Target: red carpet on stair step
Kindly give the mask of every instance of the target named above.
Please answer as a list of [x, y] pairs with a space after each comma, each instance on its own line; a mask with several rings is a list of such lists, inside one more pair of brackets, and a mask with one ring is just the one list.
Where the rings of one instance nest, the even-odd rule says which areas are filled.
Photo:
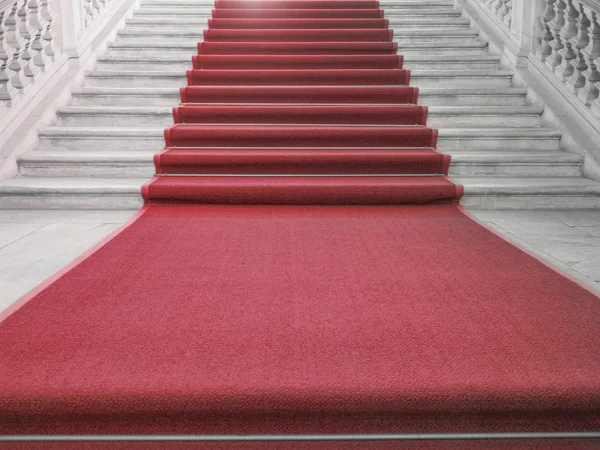
[[428, 111], [426, 107], [411, 105], [358, 105], [354, 106], [342, 105], [305, 105], [301, 106], [293, 105], [269, 105], [265, 104], [253, 105], [186, 105], [175, 108], [173, 112], [175, 123], [199, 124], [214, 123], [267, 124], [364, 124], [395, 125], [426, 125]]
[[457, 198], [461, 196], [462, 190], [444, 177], [375, 177], [363, 176], [359, 177], [341, 176], [336, 177], [296, 176], [203, 176], [201, 177], [164, 177], [157, 180], [150, 185], [145, 196], [149, 204], [178, 203], [226, 204], [251, 204], [314, 205], [340, 205], [351, 204], [374, 205], [407, 204], [454, 203]]
[[215, 9], [379, 9], [379, 1], [375, 0], [329, 0], [325, 1], [321, 0], [263, 0], [254, 2], [246, 0], [215, 0]]
[[249, 84], [254, 85], [264, 85], [269, 86], [275, 84], [280, 86], [315, 85], [408, 85], [410, 78], [410, 72], [405, 70], [388, 69], [284, 69], [280, 70], [274, 69], [269, 70], [253, 69], [220, 70], [191, 70], [187, 72], [188, 84], [193, 85], [218, 85], [244, 86]]
[[311, 54], [309, 55], [324, 54], [358, 54], [363, 55], [376, 54], [395, 54], [397, 50], [397, 44], [390, 42], [365, 42], [288, 42], [284, 43], [280, 42], [202, 42], [198, 44], [198, 52], [203, 55], [210, 54], [225, 55], [229, 54], [242, 55], [289, 54], [296, 55]]
[[328, 125], [324, 126], [262, 125], [249, 126], [239, 125], [234, 128], [224, 125], [183, 125], [179, 124], [165, 130], [166, 147], [195, 147], [200, 145], [210, 147], [273, 147], [365, 147], [369, 146], [380, 147], [435, 147], [437, 142], [438, 134], [436, 130], [422, 126], [365, 126], [355, 127]]
[[271, 103], [322, 104], [337, 104], [341, 103], [358, 104], [416, 104], [418, 97], [418, 89], [407, 86], [329, 86], [325, 87], [297, 86], [290, 87], [254, 86], [250, 87], [236, 86], [188, 86], [181, 89], [181, 97], [182, 103]]
[[[157, 175], [142, 190], [146, 204], [131, 223], [0, 316], [0, 433], [23, 435], [113, 435], [182, 434], [187, 435], [574, 432], [600, 431], [600, 298], [475, 222], [457, 204], [464, 190], [447, 177], [450, 157], [436, 151], [438, 132], [428, 126], [427, 108], [416, 104], [418, 94], [401, 62], [376, 0], [216, 0], [214, 14], [181, 96], [183, 104], [174, 109], [175, 124], [165, 131], [166, 148], [154, 157]], [[580, 449], [596, 447], [598, 440], [495, 440], [485, 441], [254, 443], [77, 443], [73, 448], [340, 449]], [[69, 443], [43, 443], [40, 448], [71, 448]]]
[[225, 9], [214, 9], [212, 12], [212, 18], [235, 18], [239, 19], [258, 18], [262, 19], [269, 18], [279, 18], [283, 19], [288, 18], [298, 19], [301, 18], [320, 19], [324, 18], [328, 19], [335, 18], [358, 18], [356, 19], [378, 18], [382, 19], [384, 15], [383, 10], [374, 8], [372, 9], [279, 9], [236, 9], [229, 8]]
[[402, 69], [402, 58], [396, 55], [337, 55], [333, 56], [325, 55], [199, 55], [193, 57], [193, 69], [238, 69], [242, 70], [255, 69], [271, 69], [275, 70], [294, 69], [351, 69]]
[[293, 149], [269, 149], [221, 148], [173, 148], [155, 155], [155, 163], [158, 174], [257, 174], [292, 174], [296, 173], [311, 174], [343, 174], [354, 173], [377, 174], [447, 174], [450, 157], [432, 150], [403, 148], [393, 149], [364, 149], [356, 148], [334, 149], [327, 148]]
[[260, 19], [254, 18], [248, 19], [208, 19], [209, 27], [212, 29], [301, 29], [351, 29], [355, 28], [366, 29], [387, 28], [388, 22], [386, 19], [346, 19], [342, 18], [332, 19], [313, 18], [309, 19]]
[[393, 34], [392, 30], [382, 29], [330, 29], [326, 30], [312, 29], [212, 29], [204, 31], [204, 40], [209, 42], [216, 41], [232, 41], [237, 42], [241, 41], [266, 42], [302, 42], [347, 41], [354, 42], [358, 41], [377, 42], [391, 42]]

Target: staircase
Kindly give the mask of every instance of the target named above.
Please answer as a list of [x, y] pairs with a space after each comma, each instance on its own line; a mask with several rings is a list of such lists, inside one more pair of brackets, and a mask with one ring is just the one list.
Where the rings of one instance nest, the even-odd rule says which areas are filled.
[[[19, 176], [0, 183], [0, 208], [47, 208], [126, 209], [141, 206], [140, 187], [154, 174], [153, 155], [164, 147], [163, 130], [173, 123], [172, 108], [180, 102], [180, 87], [186, 85], [185, 70], [190, 69], [213, 5], [212, 0], [142, 0], [141, 6], [98, 62], [96, 69], [86, 74], [84, 86], [73, 91], [71, 105], [58, 109], [56, 125], [40, 131], [38, 149], [18, 157]], [[478, 33], [453, 5], [453, 0], [382, 0], [381, 5], [385, 10], [406, 69], [412, 70], [411, 84], [420, 88], [419, 103], [429, 106], [429, 126], [440, 130], [438, 149], [452, 156], [451, 177], [465, 187], [464, 206], [473, 208], [600, 208], [600, 184], [581, 176], [582, 156], [561, 151], [561, 133], [543, 123], [542, 108], [527, 104], [526, 89], [512, 86], [512, 72], [500, 68], [500, 58], [488, 51], [487, 44], [478, 38]]]

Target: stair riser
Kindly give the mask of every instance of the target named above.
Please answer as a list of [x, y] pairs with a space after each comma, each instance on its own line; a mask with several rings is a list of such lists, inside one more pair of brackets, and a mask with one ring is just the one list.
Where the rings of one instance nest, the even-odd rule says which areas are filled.
[[[173, 123], [173, 117], [171, 113], [151, 115], [142, 114], [120, 115], [88, 114], [83, 113], [79, 114], [59, 114], [59, 124], [69, 126], [91, 126], [114, 127], [120, 126], [129, 127], [168, 126]], [[500, 127], [534, 127], [542, 125], [540, 116], [490, 115], [453, 115], [437, 116], [431, 112], [427, 125], [433, 128], [443, 128], [447, 127], [454, 128], [466, 127], [470, 128], [475, 127], [495, 128]]]
[[[176, 70], [178, 69], [184, 71], [188, 70], [192, 68], [191, 55], [189, 61], [173, 62], [165, 62], [150, 59], [144, 62], [114, 61], [99, 61], [97, 67], [100, 70]], [[499, 61], [483, 61], [465, 62], [457, 60], [437, 62], [434, 58], [428, 61], [421, 61], [417, 62], [406, 60], [404, 65], [406, 69], [441, 70], [445, 69], [454, 70], [490, 70], [499, 69]]]
[[485, 210], [504, 209], [552, 209], [556, 210], [567, 209], [600, 209], [600, 198], [595, 195], [584, 196], [540, 195], [488, 195], [484, 196], [465, 194], [461, 201], [461, 205], [468, 209], [481, 209]]
[[129, 115], [120, 115], [84, 114], [64, 114], [59, 115], [59, 125], [72, 126], [89, 126], [112, 127], [167, 127], [173, 124], [173, 117], [172, 113], [152, 115], [141, 114], [137, 115], [133, 114]]
[[144, 163], [101, 164], [93, 163], [64, 164], [59, 162], [51, 163], [19, 163], [19, 174], [26, 176], [53, 177], [108, 177], [112, 178], [116, 177], [129, 178], [133, 177], [146, 178], [151, 178], [155, 172], [155, 168], [152, 161], [152, 155], [149, 155], [148, 161]]
[[538, 127], [542, 125], [542, 121], [541, 116], [529, 115], [517, 115], [513, 114], [507, 115], [475, 115], [435, 115], [433, 112], [429, 114], [427, 125], [433, 128], [441, 129], [442, 128], [474, 128], [479, 127], [487, 129], [492, 128], [529, 127]]
[[[481, 88], [486, 88], [490, 89], [511, 87], [511, 78], [502, 76], [476, 77], [469, 76], [468, 74], [461, 75], [441, 77], [412, 76], [411, 85], [421, 88], [438, 88], [441, 86], [464, 87], [471, 87], [475, 85]], [[185, 77], [176, 76], [170, 77], [164, 76], [142, 77], [129, 77], [125, 76], [117, 77], [101, 77], [87, 76], [85, 82], [86, 86], [93, 87], [179, 87], [187, 85], [187, 81]]]
[[[30, 195], [0, 195], [0, 209], [105, 209], [109, 210], [130, 209], [136, 209], [142, 206], [143, 201], [140, 195], [126, 194], [118, 195], [96, 194], [92, 195], [86, 194], [69, 194], [39, 195], [34, 194]], [[475, 209], [600, 209], [600, 199], [594, 195], [587, 196], [583, 195], [566, 196], [556, 195], [496, 195], [482, 196], [465, 194], [460, 203], [465, 207]]]
[[60, 194], [50, 195], [39, 195], [35, 194], [27, 195], [0, 195], [0, 209], [68, 209], [91, 210], [124, 210], [128, 209], [135, 210], [140, 208], [143, 204], [143, 200], [140, 193], [139, 195], [131, 194], [113, 195], [101, 194]]
[[459, 176], [480, 176], [484, 175], [503, 176], [517, 177], [522, 176], [530, 177], [549, 176], [581, 176], [581, 166], [577, 164], [552, 165], [544, 164], [492, 164], [486, 165], [474, 163], [470, 164], [460, 163], [451, 163], [449, 174]]
[[[456, 17], [460, 17], [461, 13], [458, 9], [454, 9], [452, 5], [402, 5], [395, 4], [391, 5], [379, 5], [388, 14], [398, 14], [402, 15], [406, 14], [438, 16], [441, 15], [448, 15]], [[146, 14], [150, 14], [154, 13], [158, 14], [162, 13], [166, 15], [194, 15], [214, 7], [214, 3], [208, 3], [206, 4], [201, 3], [190, 5], [144, 5], [137, 11]]]
[[[187, 44], [193, 42], [197, 43], [203, 40], [203, 33], [199, 32], [188, 33], [182, 30], [180, 31], [174, 30], [171, 34], [164, 31], [154, 33], [146, 27], [137, 30], [132, 27], [118, 35], [126, 39], [136, 38], [141, 40], [150, 39], [154, 41], [158, 40], [162, 42], [181, 43]], [[474, 45], [479, 43], [477, 37], [463, 36], [447, 36], [439, 37], [434, 34], [429, 35], [417, 36], [394, 36], [393, 41], [397, 43], [401, 47], [415, 45], [427, 45], [433, 47], [437, 45], [450, 48], [457, 44], [461, 44], [465, 45], [469, 44]]]
[[[190, 58], [197, 53], [197, 48], [195, 44], [189, 45], [187, 43], [181, 48], [167, 48], [153, 47], [149, 42], [145, 47], [142, 39], [123, 39], [119, 41], [119, 45], [129, 45], [132, 47], [110, 47], [107, 55], [116, 56], [129, 56], [138, 57], [143, 56], [151, 58], [160, 58], [165, 56]], [[468, 47], [463, 49], [441, 48], [433, 45], [429, 47], [414, 48], [408, 47], [399, 47], [398, 54], [404, 55], [407, 61], [413, 56], [424, 57], [429, 56], [433, 57], [436, 56], [447, 55], [450, 51], [453, 56], [483, 56], [488, 54], [485, 47], [478, 46]], [[445, 63], [440, 63], [440, 68], [446, 68]], [[433, 60], [430, 64], [437, 64]]]
[[419, 104], [430, 106], [521, 106], [525, 105], [526, 97], [518, 95], [510, 96], [487, 96], [483, 95], [479, 96], [466, 95], [462, 96], [450, 95], [424, 95], [422, 92], [419, 97]]
[[76, 106], [121, 106], [125, 107], [142, 106], [161, 106], [172, 107], [178, 105], [180, 102], [180, 97], [178, 93], [177, 95], [161, 96], [107, 96], [103, 95], [83, 96], [76, 95], [72, 97], [71, 105]]
[[96, 77], [88, 76], [85, 80], [85, 85], [91, 87], [169, 87], [174, 88], [188, 85], [185, 77], [178, 76], [170, 77], [159, 76], [155, 77]]
[[[72, 98], [72, 105], [79, 106], [165, 106], [170, 107], [175, 106], [180, 103], [180, 96], [177, 94], [161, 96], [155, 95], [141, 96], [114, 96], [96, 95], [88, 96], [74, 95]], [[442, 96], [424, 95], [421, 92], [419, 103], [424, 105], [433, 106], [523, 106], [525, 103], [525, 96], [513, 95], [515, 96], [456, 96], [450, 95]]]
[[143, 135], [137, 138], [128, 138], [118, 139], [110, 137], [108, 138], [96, 138], [64, 137], [57, 138], [41, 137], [38, 149], [42, 151], [56, 149], [76, 151], [83, 149], [87, 151], [97, 151], [142, 150], [152, 152], [158, 152], [164, 148], [165, 142], [163, 138], [146, 138], [145, 140]]
[[484, 150], [487, 151], [517, 151], [521, 150], [526, 151], [533, 151], [537, 150], [544, 151], [558, 151], [560, 148], [560, 138], [554, 138], [545, 137], [535, 138], [504, 138], [498, 137], [492, 138], [483, 136], [481, 137], [457, 137], [443, 136], [443, 130], [441, 130], [438, 142], [438, 151], [450, 153], [458, 151]]
[[[155, 170], [151, 154], [146, 163], [128, 163], [112, 164], [82, 163], [72, 164], [57, 162], [41, 163], [20, 162], [19, 167], [19, 174], [27, 176], [54, 177], [145, 177], [149, 178], [154, 175]], [[574, 164], [555, 165], [533, 164], [529, 165], [516, 163], [512, 164], [493, 165], [452, 163], [450, 167], [450, 175], [463, 176], [480, 176], [484, 175], [509, 176], [581, 176], [581, 166]]]
[[[170, 19], [166, 18], [163, 20], [145, 17], [134, 16], [134, 18], [127, 21], [127, 29], [145, 29], [160, 30], [164, 28], [177, 27], [187, 30], [193, 31], [207, 28], [208, 23], [207, 20], [211, 17], [209, 11], [208, 15], [204, 14], [187, 19]], [[446, 20], [438, 18], [432, 19], [425, 19], [414, 18], [414, 20], [404, 17], [400, 19], [392, 16], [385, 16], [389, 21], [389, 28], [393, 29], [398, 28], [414, 30], [418, 30], [422, 28], [430, 28], [441, 27], [448, 30], [460, 30], [464, 31], [470, 29], [470, 23], [462, 21], [456, 21], [450, 17]]]
[[[49, 150], [59, 148], [63, 150], [71, 150], [76, 151], [82, 149], [87, 151], [102, 150], [108, 151], [131, 150], [137, 150], [158, 151], [164, 148], [164, 139], [147, 137], [145, 138], [141, 133], [139, 137], [117, 139], [109, 137], [104, 138], [56, 137], [41, 136], [39, 150]], [[514, 151], [523, 150], [534, 150], [559, 151], [559, 138], [551, 138], [520, 139], [512, 138], [508, 139], [494, 138], [478, 138], [468, 137], [460, 138], [439, 136], [438, 147], [442, 152], [481, 150], [497, 151], [508, 150]]]

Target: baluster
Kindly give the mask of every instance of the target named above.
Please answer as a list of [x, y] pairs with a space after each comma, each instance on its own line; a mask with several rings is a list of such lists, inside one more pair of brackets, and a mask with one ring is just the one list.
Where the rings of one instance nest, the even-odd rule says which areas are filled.
[[0, 15], [0, 100], [4, 105], [9, 106], [11, 102], [10, 87], [10, 81], [6, 71], [9, 58], [10, 47], [6, 44], [3, 25], [4, 21], [4, 11]]
[[10, 78], [10, 82], [12, 86], [16, 89], [21, 90], [25, 87], [26, 83], [23, 77], [22, 72], [22, 67], [20, 61], [20, 56], [18, 52], [15, 52], [13, 57], [9, 65], [8, 64], [8, 69], [13, 72], [12, 76]]
[[33, 40], [30, 47], [33, 52], [32, 59], [34, 65], [44, 71], [46, 64], [46, 59], [45, 54], [43, 51], [44, 47], [42, 41], [42, 35], [43, 27], [42, 22], [40, 19], [40, 5], [37, 0], [30, 0], [29, 5], [30, 10], [29, 19], [30, 26], [33, 36]]
[[22, 37], [18, 31], [17, 26], [18, 25], [17, 21], [18, 1], [16, 1], [13, 6], [10, 13], [7, 18], [5, 22], [5, 28], [6, 42], [14, 49], [18, 51], [23, 46], [24, 42]]
[[578, 19], [580, 15], [579, 13], [573, 4], [573, 0], [568, 0], [569, 9], [566, 22], [565, 33], [565, 38], [570, 39], [578, 34]]
[[95, 18], [95, 10], [92, 3], [92, 0], [84, 0], [85, 22], [86, 27], [89, 27], [94, 20]]
[[588, 17], [583, 6], [584, 5], [580, 5], [580, 10], [579, 15], [580, 19], [577, 33], [574, 37], [574, 39], [577, 43], [576, 47], [578, 50], [582, 50], [588, 46], [590, 42], [589, 29], [591, 25], [591, 22]]
[[597, 67], [593, 60], [590, 60], [590, 74], [587, 79], [587, 83], [578, 93], [579, 98], [584, 102], [586, 106], [591, 106], [594, 102], [600, 98], [600, 73], [597, 69]]
[[35, 74], [32, 68], [30, 63], [32, 59], [32, 56], [29, 50], [30, 42], [26, 42], [23, 50], [19, 58], [23, 61], [22, 70], [24, 76], [30, 79], [34, 78]]
[[19, 28], [19, 33], [25, 42], [31, 39], [27, 22], [28, 17], [28, 8], [27, 1], [29, 0], [24, 0], [24, 2], [19, 10], [17, 14], [19, 21], [18, 30]]
[[42, 42], [42, 34], [40, 30], [36, 35], [31, 45], [31, 48], [33, 51], [32, 61], [35, 66], [40, 68], [41, 71], [45, 70], [46, 64], [46, 55], [44, 51], [44, 46]]
[[52, 14], [49, 9], [49, 7], [48, 0], [40, 0], [39, 7], [40, 14], [43, 20], [46, 21], [52, 20]]
[[554, 3], [559, 0], [546, 0], [546, 12], [544, 15], [543, 22], [547, 23], [553, 20], [556, 16], [556, 12], [554, 7]]
[[554, 72], [557, 67], [560, 66], [563, 61], [563, 51], [565, 47], [561, 37], [560, 32], [556, 32], [552, 44], [550, 45], [551, 49], [551, 54], [547, 57], [546, 61], [546, 65], [550, 70]]
[[55, 58], [55, 52], [53, 46], [53, 40], [54, 36], [52, 32], [52, 19], [50, 19], [47, 24], [45, 33], [42, 35], [42, 39], [47, 42], [44, 49], [46, 55], [47, 55], [52, 62]]
[[502, 9], [501, 10], [501, 19], [504, 24], [508, 27], [511, 28], [512, 24], [512, 1], [510, 0], [504, 0], [504, 4]]
[[557, 67], [556, 72], [558, 76], [560, 76], [563, 82], [566, 82], [568, 78], [574, 74], [575, 68], [573, 62], [577, 57], [577, 53], [573, 49], [572, 43], [568, 42], [565, 47], [565, 48], [561, 50], [562, 54], [562, 60], [559, 67]]
[[548, 59], [552, 54], [553, 50], [552, 45], [552, 41], [555, 39], [548, 24], [545, 24], [544, 27], [545, 31], [542, 37], [542, 42], [541, 46], [538, 50], [538, 56], [541, 61], [546, 63]]
[[591, 42], [591, 58], [595, 59], [600, 57], [600, 24], [598, 23], [598, 19], [596, 13], [592, 11], [592, 22], [593, 24]]

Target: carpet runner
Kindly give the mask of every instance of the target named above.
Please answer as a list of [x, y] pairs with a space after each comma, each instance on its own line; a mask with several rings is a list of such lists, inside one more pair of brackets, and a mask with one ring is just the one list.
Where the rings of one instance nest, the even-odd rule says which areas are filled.
[[[181, 94], [183, 104], [174, 110], [174, 125], [165, 131], [166, 149], [155, 156], [157, 176], [142, 189], [146, 205], [128, 225], [4, 313], [0, 325], [0, 434], [275, 434], [561, 432], [600, 431], [600, 298], [476, 223], [457, 205], [463, 189], [447, 177], [450, 158], [436, 151], [437, 131], [427, 127], [427, 108], [416, 104], [418, 97], [376, 0], [272, 0], [260, 1], [219, 0]], [[459, 443], [413, 442], [410, 447], [381, 443], [263, 444], [227, 444], [227, 448], [462, 448]], [[529, 441], [467, 444], [475, 448], [536, 448]], [[562, 441], [559, 448], [587, 448], [593, 441]]]

